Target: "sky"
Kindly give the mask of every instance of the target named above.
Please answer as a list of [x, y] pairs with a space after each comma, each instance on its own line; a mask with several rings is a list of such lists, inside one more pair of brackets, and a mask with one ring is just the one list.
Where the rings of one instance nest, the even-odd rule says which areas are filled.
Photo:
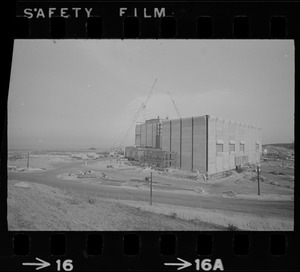
[[[294, 141], [294, 42], [290, 40], [15, 40], [8, 100], [8, 149], [34, 149], [111, 148], [120, 144], [129, 145], [134, 144], [134, 126], [129, 129], [136, 115], [138, 122], [157, 117], [175, 119], [179, 118], [168, 92], [172, 97], [182, 117], [210, 115], [258, 126], [262, 128], [263, 144], [274, 143], [285, 143]], [[144, 110], [137, 112], [146, 99], [156, 79], [153, 91]]]

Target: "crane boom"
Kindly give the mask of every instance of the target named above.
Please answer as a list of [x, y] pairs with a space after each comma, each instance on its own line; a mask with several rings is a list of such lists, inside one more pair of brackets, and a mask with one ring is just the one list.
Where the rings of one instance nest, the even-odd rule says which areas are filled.
[[146, 107], [146, 105], [148, 101], [152, 95], [154, 88], [155, 85], [157, 81], [157, 77], [154, 82], [148, 95], [148, 96], [145, 101], [142, 105], [142, 107]]
[[145, 100], [141, 105], [135, 114], [133, 119], [125, 133], [120, 142], [119, 146], [120, 148], [127, 137], [128, 133], [129, 133], [133, 126], [136, 122], [141, 112], [146, 106], [148, 102], [148, 101], [152, 95], [154, 88], [155, 85], [157, 81], [157, 79], [155, 79], [155, 80], [146, 99]]
[[175, 102], [171, 95], [169, 91], [167, 91], [167, 92], [171, 99], [173, 104], [178, 117], [181, 119], [181, 117], [182, 119], [181, 114], [175, 103]]

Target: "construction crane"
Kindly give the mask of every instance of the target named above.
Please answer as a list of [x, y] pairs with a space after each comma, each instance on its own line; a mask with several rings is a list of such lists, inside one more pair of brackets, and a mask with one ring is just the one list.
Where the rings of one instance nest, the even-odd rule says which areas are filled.
[[[147, 104], [149, 100], [152, 95], [154, 88], [155, 85], [157, 81], [157, 79], [155, 79], [155, 80], [146, 99], [145, 100], [140, 106], [135, 114], [133, 119], [129, 126], [125, 132], [124, 135], [121, 140], [117, 149], [115, 150], [120, 150], [121, 146], [122, 148], [123, 143], [127, 137], [129, 132], [130, 132], [132, 128], [136, 122], [141, 112], [145, 109]], [[115, 144], [114, 145], [115, 147]]]
[[179, 119], [180, 118], [181, 120], [181, 117], [182, 119], [181, 114], [175, 103], [175, 102], [171, 95], [169, 91], [167, 91], [167, 92], [171, 99], [175, 109], [176, 113]]

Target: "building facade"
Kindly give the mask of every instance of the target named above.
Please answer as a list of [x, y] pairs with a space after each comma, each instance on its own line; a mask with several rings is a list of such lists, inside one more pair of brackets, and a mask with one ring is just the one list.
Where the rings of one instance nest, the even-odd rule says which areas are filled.
[[140, 147], [155, 148], [160, 149], [161, 147], [161, 119], [157, 118], [158, 119], [154, 119], [146, 120], [146, 122], [142, 124], [137, 124], [135, 130], [135, 146]]
[[[168, 160], [165, 167], [173, 167], [185, 170], [194, 170], [205, 173], [209, 175], [230, 170], [247, 163], [252, 164], [260, 162], [260, 155], [262, 151], [262, 132], [261, 128], [216, 117], [207, 115], [203, 116], [170, 120], [152, 119], [147, 121], [143, 124], [136, 125], [135, 138], [135, 149], [147, 148], [158, 149], [168, 153], [166, 154], [176, 154], [176, 160], [168, 165]], [[136, 154], [139, 151], [130, 151]]]

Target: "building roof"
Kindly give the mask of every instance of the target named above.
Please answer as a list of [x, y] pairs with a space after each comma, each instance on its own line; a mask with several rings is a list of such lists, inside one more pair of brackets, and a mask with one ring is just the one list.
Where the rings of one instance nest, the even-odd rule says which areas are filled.
[[[262, 130], [260, 129], [262, 128], [257, 126], [246, 124], [248, 123], [240, 122], [239, 122], [223, 118], [218, 117], [216, 116], [208, 115], [203, 115], [201, 116], [194, 116], [193, 118], [205, 117], [208, 116], [210, 118], [211, 118], [224, 121], [228, 121], [228, 122], [237, 124], [245, 126], [254, 128]], [[163, 122], [172, 121], [176, 121], [180, 120], [180, 119], [180, 118], [176, 118], [177, 119], [162, 120]], [[181, 119], [181, 120], [189, 119], [193, 117], [184, 117], [186, 118], [181, 118]]]

